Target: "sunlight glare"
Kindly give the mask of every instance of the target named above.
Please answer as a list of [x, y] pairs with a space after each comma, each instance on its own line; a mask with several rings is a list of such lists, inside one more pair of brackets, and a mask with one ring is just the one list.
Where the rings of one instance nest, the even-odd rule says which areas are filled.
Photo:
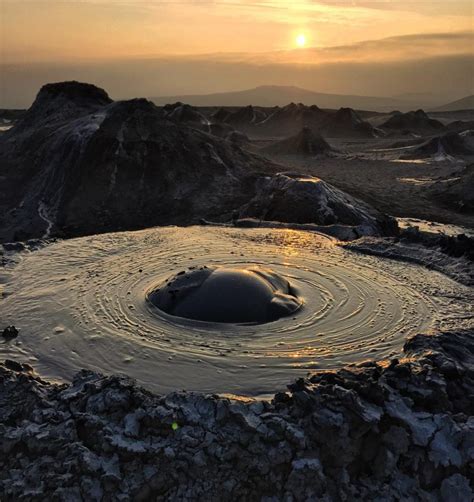
[[296, 38], [296, 43], [298, 47], [304, 47], [306, 44], [306, 37], [305, 35], [301, 33]]

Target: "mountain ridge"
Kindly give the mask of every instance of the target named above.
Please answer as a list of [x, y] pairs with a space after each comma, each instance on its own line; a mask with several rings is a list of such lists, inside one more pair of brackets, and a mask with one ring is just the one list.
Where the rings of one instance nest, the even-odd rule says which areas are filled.
[[315, 104], [320, 107], [334, 109], [345, 107], [360, 109], [373, 109], [379, 111], [390, 111], [394, 109], [409, 110], [414, 104], [410, 101], [397, 98], [387, 97], [324, 93], [301, 88], [296, 86], [264, 85], [244, 90], [202, 94], [191, 94], [168, 96], [149, 97], [157, 106], [179, 101], [196, 106], [245, 106], [250, 104], [256, 106], [284, 106], [291, 102], [300, 102], [307, 105]]
[[445, 104], [431, 109], [433, 111], [456, 111], [474, 109], [474, 94], [473, 94]]

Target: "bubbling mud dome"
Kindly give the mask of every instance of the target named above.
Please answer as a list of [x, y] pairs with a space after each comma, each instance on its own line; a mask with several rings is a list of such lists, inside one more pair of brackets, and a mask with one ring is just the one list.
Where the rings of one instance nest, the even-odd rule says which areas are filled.
[[365, 360], [378, 360], [398, 355], [407, 337], [418, 333], [472, 326], [472, 290], [439, 273], [414, 264], [361, 254], [345, 249], [335, 240], [317, 233], [280, 229], [247, 229], [212, 227], [165, 227], [133, 232], [111, 233], [56, 242], [33, 252], [11, 253], [12, 262], [4, 268], [0, 278], [2, 322], [20, 327], [20, 337], [0, 345], [0, 358], [10, 358], [32, 364], [38, 373], [48, 378], [69, 379], [82, 367], [106, 373], [125, 373], [150, 389], [160, 392], [183, 389], [236, 394], [262, 395], [285, 389], [286, 384], [313, 369], [330, 369]]
[[174, 316], [215, 323], [264, 323], [274, 321], [301, 308], [302, 302], [296, 295], [296, 291], [285, 278], [267, 269], [257, 267], [245, 268], [207, 267], [203, 266], [189, 271], [182, 271], [148, 293], [148, 300], [161, 310]]

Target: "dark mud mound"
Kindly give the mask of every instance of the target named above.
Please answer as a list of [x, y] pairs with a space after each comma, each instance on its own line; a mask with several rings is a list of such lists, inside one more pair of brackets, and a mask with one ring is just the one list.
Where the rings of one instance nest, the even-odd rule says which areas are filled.
[[161, 110], [147, 100], [139, 99], [122, 102], [111, 102], [103, 91], [88, 85], [66, 83], [43, 87], [34, 104], [20, 124], [2, 135], [0, 141], [0, 173], [3, 179], [0, 207], [0, 236], [3, 241], [55, 235], [73, 236], [115, 230], [141, 228], [154, 225], [193, 222], [202, 217], [216, 219], [230, 217], [232, 210], [240, 206], [252, 195], [255, 172], [268, 172], [273, 170], [270, 162], [241, 150], [236, 145], [164, 118]]
[[229, 113], [225, 119], [225, 123], [226, 123], [237, 129], [241, 129], [245, 131], [253, 128], [257, 124], [266, 118], [266, 114], [263, 111], [256, 108], [251, 105], [243, 107], [233, 112]]
[[50, 129], [55, 129], [59, 123], [67, 120], [71, 120], [100, 110], [112, 102], [106, 91], [91, 84], [82, 83], [74, 81], [54, 83], [44, 85], [40, 90], [35, 100], [19, 122], [15, 126], [15, 136], [23, 132], [27, 132], [31, 129], [40, 127], [44, 129], [43, 134], [46, 136]]
[[275, 111], [266, 119], [259, 124], [258, 131], [261, 134], [279, 136], [277, 137], [294, 135], [298, 134], [302, 129], [306, 127], [311, 129], [317, 131], [326, 117], [327, 113], [318, 108], [316, 105], [308, 106], [301, 104], [290, 103], [289, 105], [281, 108], [277, 107]]
[[240, 146], [244, 146], [250, 143], [250, 141], [249, 137], [245, 134], [239, 131], [230, 131], [225, 137], [226, 140], [232, 143], [236, 144]]
[[[193, 111], [180, 104], [172, 106], [165, 112], [146, 99], [112, 102], [103, 91], [87, 84], [66, 83], [43, 87], [34, 104], [20, 123], [0, 136], [0, 175], [3, 180], [0, 196], [0, 241], [26, 240], [30, 238], [66, 237], [171, 224], [194, 224], [202, 219], [218, 222], [229, 221], [239, 208], [247, 204], [261, 188], [257, 182], [281, 170], [270, 161], [239, 148], [248, 138], [220, 128], [224, 138], [213, 136], [178, 120], [169, 120], [163, 113], [176, 113], [178, 118], [195, 117]], [[312, 214], [313, 208], [302, 207], [300, 212]], [[313, 204], [311, 199], [303, 199], [299, 203]], [[291, 211], [282, 221], [292, 221]], [[353, 214], [349, 205], [344, 212]]]
[[418, 137], [416, 138], [406, 139], [398, 141], [395, 142], [390, 145], [389, 144], [389, 148], [405, 148], [414, 146], [419, 145], [423, 143], [425, 143], [426, 139], [424, 138]]
[[294, 289], [285, 278], [268, 269], [258, 267], [234, 268], [204, 266], [197, 269], [180, 272], [149, 292], [147, 296], [148, 300], [160, 310], [174, 316], [213, 323], [254, 324], [270, 322], [291, 314], [300, 308], [302, 301], [298, 298]]
[[0, 126], [6, 126], [11, 125], [17, 122], [24, 117], [26, 111], [23, 109], [0, 109]]
[[445, 127], [451, 131], [461, 133], [465, 131], [473, 131], [474, 129], [474, 120], [458, 120], [450, 123]]
[[448, 155], [453, 157], [474, 155], [474, 142], [469, 141], [467, 138], [462, 136], [455, 132], [451, 132], [440, 136], [435, 137], [424, 142], [420, 145], [403, 156], [403, 158], [410, 159], [421, 159], [438, 156], [442, 157]]
[[228, 124], [216, 122], [208, 124], [209, 125], [204, 130], [210, 134], [227, 140], [238, 145], [242, 146], [247, 145], [250, 141], [249, 137], [245, 133], [236, 130]]
[[290, 173], [285, 173], [263, 179], [259, 182], [257, 193], [253, 199], [240, 210], [240, 218], [250, 217], [264, 220], [300, 223], [312, 223], [320, 225], [346, 225], [354, 227], [359, 231], [360, 235], [392, 235], [397, 232], [397, 224], [394, 219], [381, 213], [362, 202], [335, 188], [318, 178]]
[[406, 130], [424, 133], [435, 132], [444, 128], [443, 124], [435, 119], [431, 119], [423, 110], [419, 109], [420, 110], [403, 113], [398, 113], [392, 116], [380, 126], [383, 128], [388, 129]]
[[430, 187], [430, 196], [442, 205], [459, 212], [463, 213], [474, 214], [474, 164], [471, 164], [463, 169], [460, 174], [453, 179], [449, 180], [441, 180]]
[[211, 123], [209, 126], [209, 133], [215, 136], [222, 138], [224, 138], [228, 135], [235, 131], [235, 129], [231, 126], [227, 124], [217, 123]]
[[329, 115], [321, 126], [321, 132], [327, 137], [350, 137], [369, 138], [378, 136], [376, 130], [369, 123], [365, 121], [351, 108], [341, 108], [335, 113]]
[[272, 400], [233, 399], [196, 393], [176, 392], [161, 396], [146, 391], [126, 377], [105, 376], [85, 370], [77, 374], [72, 383], [64, 385], [51, 384], [24, 371], [12, 371], [0, 365], [0, 449], [0, 491], [4, 500], [210, 500], [439, 500], [472, 501], [472, 458], [474, 371], [474, 334], [473, 330], [414, 336], [405, 344], [402, 358], [350, 366], [338, 371], [316, 372], [289, 385], [289, 392], [276, 393]]
[[172, 105], [166, 105], [163, 109], [166, 118], [180, 123], [184, 123], [193, 126], [206, 126], [209, 122], [206, 117], [190, 105], [179, 102]]
[[224, 123], [231, 113], [230, 111], [225, 109], [221, 107], [212, 114], [210, 118], [213, 123]]
[[309, 127], [305, 127], [296, 135], [291, 137], [277, 142], [264, 148], [262, 151], [269, 154], [296, 155], [313, 156], [330, 152], [332, 148], [321, 135], [314, 133]]

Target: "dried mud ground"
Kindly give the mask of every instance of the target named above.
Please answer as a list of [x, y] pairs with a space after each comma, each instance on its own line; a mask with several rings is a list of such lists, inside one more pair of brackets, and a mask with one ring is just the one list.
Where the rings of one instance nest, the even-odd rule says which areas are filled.
[[276, 394], [271, 401], [229, 399], [221, 396], [177, 392], [162, 396], [145, 391], [128, 378], [115, 376], [107, 377], [85, 370], [77, 374], [72, 384], [54, 385], [35, 377], [20, 365], [12, 362], [0, 366], [0, 491], [5, 501], [160, 500], [251, 500], [274, 501], [314, 500], [331, 501], [363, 500], [384, 501], [468, 501], [473, 499], [472, 481], [474, 450], [473, 392], [474, 388], [474, 331], [463, 331], [430, 336], [416, 335], [405, 344], [403, 358], [378, 363], [372, 362], [350, 366], [335, 372], [318, 372], [289, 386], [289, 392]]

